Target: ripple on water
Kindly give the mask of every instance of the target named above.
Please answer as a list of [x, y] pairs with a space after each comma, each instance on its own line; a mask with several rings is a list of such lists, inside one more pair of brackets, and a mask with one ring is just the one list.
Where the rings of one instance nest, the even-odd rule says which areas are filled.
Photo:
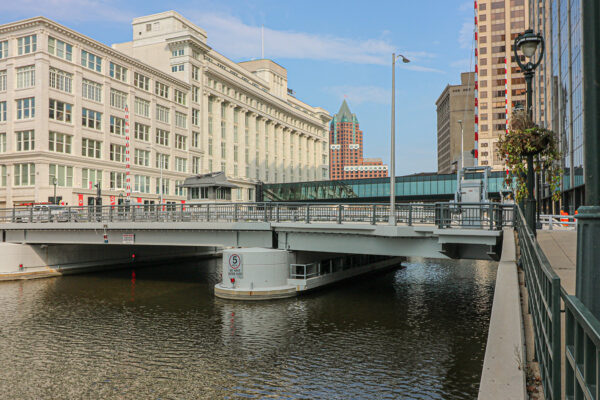
[[35, 281], [0, 283], [0, 363], [3, 367], [0, 382], [0, 398], [112, 398], [127, 399], [150, 398], [290, 398], [372, 399], [377, 398], [438, 399], [470, 399], [476, 396], [487, 334], [496, 270], [495, 263], [416, 260], [403, 269], [289, 300], [254, 303], [238, 303], [215, 299], [212, 295], [218, 264], [213, 261], [159, 266], [136, 270], [135, 282], [127, 270]]

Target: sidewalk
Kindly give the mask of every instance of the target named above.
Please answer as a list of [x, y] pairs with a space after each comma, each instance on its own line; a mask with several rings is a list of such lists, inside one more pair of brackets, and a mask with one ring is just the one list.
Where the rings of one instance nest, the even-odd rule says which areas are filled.
[[561, 280], [561, 284], [568, 294], [575, 295], [575, 289], [576, 260], [577, 240], [577, 231], [551, 231], [537, 230], [537, 239], [539, 244], [555, 272], [557, 273]]

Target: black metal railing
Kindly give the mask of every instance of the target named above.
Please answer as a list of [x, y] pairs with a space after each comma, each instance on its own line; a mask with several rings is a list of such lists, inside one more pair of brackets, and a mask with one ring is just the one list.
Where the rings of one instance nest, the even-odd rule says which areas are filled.
[[[520, 261], [525, 273], [526, 286], [528, 290], [528, 307], [533, 319], [535, 356], [539, 363], [544, 393], [547, 399], [560, 399], [563, 390], [567, 399], [600, 399], [600, 322], [576, 296], [567, 293], [561, 286], [560, 279], [554, 271], [526, 223], [521, 209], [516, 207], [517, 216], [515, 226], [518, 234], [521, 257]], [[565, 362], [565, 380], [561, 380], [561, 353], [563, 353]], [[561, 300], [564, 305], [565, 318], [564, 325], [561, 325]], [[564, 334], [564, 345], [561, 349], [561, 342]]]
[[[0, 209], [0, 223], [115, 222], [119, 221], [134, 222], [292, 222], [317, 223], [351, 223], [380, 224], [389, 222], [390, 208], [389, 204], [373, 203], [339, 204], [309, 203], [268, 203], [222, 203], [119, 205], [91, 206], [72, 206], [20, 207], [8, 209]], [[396, 205], [395, 211], [397, 223], [411, 225], [415, 224], [435, 225], [439, 228], [450, 228], [454, 227], [498, 230], [513, 224], [513, 206], [496, 203], [413, 203]]]

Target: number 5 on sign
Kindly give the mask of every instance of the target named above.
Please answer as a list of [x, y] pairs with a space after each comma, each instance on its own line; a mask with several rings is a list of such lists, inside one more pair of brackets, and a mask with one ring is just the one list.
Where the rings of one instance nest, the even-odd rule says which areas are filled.
[[228, 259], [229, 269], [229, 278], [234, 278], [239, 279], [243, 278], [243, 262], [241, 254], [231, 254]]

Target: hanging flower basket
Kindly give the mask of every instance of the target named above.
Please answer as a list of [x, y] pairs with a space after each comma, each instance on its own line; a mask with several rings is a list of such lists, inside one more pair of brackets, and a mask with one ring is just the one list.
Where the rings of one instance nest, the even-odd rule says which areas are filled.
[[512, 184], [516, 179], [516, 200], [519, 201], [527, 197], [526, 176], [527, 169], [526, 160], [527, 156], [534, 156], [534, 168], [536, 172], [543, 171], [547, 182], [550, 186], [553, 199], [558, 200], [560, 196], [560, 179], [562, 172], [560, 165], [560, 154], [555, 134], [551, 131], [536, 125], [529, 117], [525, 111], [517, 111], [512, 116], [509, 132], [502, 136], [499, 141], [500, 151], [506, 155], [506, 165], [510, 173], [507, 179], [507, 184]]

